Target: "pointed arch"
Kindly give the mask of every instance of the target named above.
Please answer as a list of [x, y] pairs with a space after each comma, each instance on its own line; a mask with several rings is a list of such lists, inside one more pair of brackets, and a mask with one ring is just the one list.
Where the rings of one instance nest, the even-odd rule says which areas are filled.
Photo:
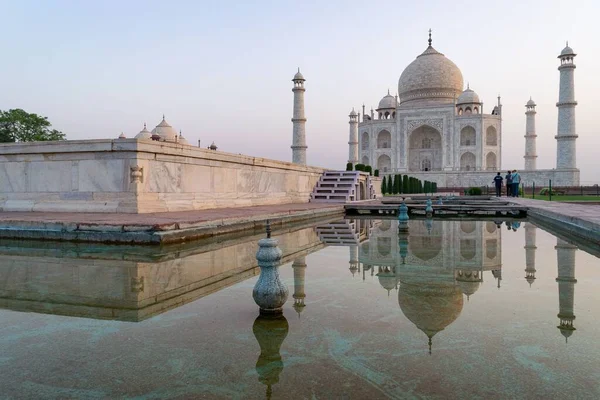
[[460, 161], [460, 170], [465, 171], [474, 171], [475, 169], [476, 158], [474, 154], [470, 152], [466, 152], [461, 156]]

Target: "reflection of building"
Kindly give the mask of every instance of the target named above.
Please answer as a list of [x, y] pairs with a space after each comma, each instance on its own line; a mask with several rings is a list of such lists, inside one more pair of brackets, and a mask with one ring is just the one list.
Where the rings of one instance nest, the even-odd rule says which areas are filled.
[[525, 278], [531, 287], [536, 278], [535, 275], [536, 270], [535, 267], [535, 252], [537, 248], [536, 245], [536, 233], [537, 227], [529, 222], [527, 222], [525, 226], [525, 240], [526, 262], [526, 268], [525, 270], [526, 274]]
[[303, 310], [305, 306], [305, 299], [306, 295], [304, 290], [305, 282], [306, 263], [305, 256], [297, 258], [293, 261], [292, 266], [294, 273], [294, 291], [293, 295], [294, 301], [294, 308], [299, 315]]
[[257, 360], [255, 368], [261, 383], [267, 386], [266, 393], [266, 398], [270, 400], [272, 393], [272, 385], [279, 383], [279, 376], [283, 370], [284, 366], [280, 352], [280, 348], [288, 333], [289, 327], [287, 320], [282, 314], [275, 316], [261, 316], [257, 317], [253, 325], [253, 333], [260, 347], [261, 352]]
[[398, 300], [400, 308], [407, 318], [428, 336], [430, 348], [433, 336], [450, 324], [459, 316], [463, 306], [463, 294], [469, 297], [477, 291], [483, 279], [484, 271], [491, 271], [500, 278], [501, 264], [501, 231], [493, 221], [434, 221], [429, 227], [426, 220], [410, 220], [409, 225], [409, 235], [397, 235], [397, 220], [385, 220], [373, 228], [370, 239], [360, 244], [359, 259], [365, 266], [369, 265], [378, 270], [377, 276], [382, 287], [389, 292], [398, 286]]
[[567, 341], [576, 329], [572, 324], [575, 319], [574, 310], [574, 292], [576, 280], [575, 277], [575, 255], [577, 247], [569, 244], [561, 239], [557, 239], [557, 244], [555, 248], [557, 252], [558, 276], [556, 280], [559, 286], [559, 314], [557, 315], [560, 320], [558, 328]]
[[[263, 234], [217, 242], [205, 242], [200, 245], [192, 243], [159, 247], [136, 247], [40, 242], [26, 242], [3, 240], [0, 246], [0, 307], [13, 310], [117, 320], [140, 321], [197, 299], [259, 274], [256, 262], [257, 241], [262, 238]], [[301, 259], [305, 255], [323, 247], [312, 226], [308, 223], [305, 228], [273, 235], [279, 240], [284, 262]]]

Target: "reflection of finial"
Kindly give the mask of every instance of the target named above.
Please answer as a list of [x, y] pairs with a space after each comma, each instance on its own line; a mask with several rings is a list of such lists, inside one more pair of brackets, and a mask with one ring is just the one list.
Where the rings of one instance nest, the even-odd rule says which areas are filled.
[[270, 383], [268, 386], [267, 384], [266, 396], [267, 400], [270, 400], [272, 396], [272, 388]]
[[430, 336], [428, 342], [429, 351], [429, 355], [433, 354], [432, 353], [432, 339]]
[[429, 36], [428, 43], [430, 47], [432, 43], [432, 39], [431, 36], [432, 31], [433, 30], [429, 29]]
[[271, 238], [271, 229], [270, 220], [267, 219], [266, 222], [266, 228], [267, 238]]

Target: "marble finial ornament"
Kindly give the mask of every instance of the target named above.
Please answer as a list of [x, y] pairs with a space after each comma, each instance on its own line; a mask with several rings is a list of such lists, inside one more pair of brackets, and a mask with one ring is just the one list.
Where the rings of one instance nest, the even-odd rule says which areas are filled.
[[278, 271], [278, 268], [281, 262], [282, 252], [278, 245], [278, 240], [271, 238], [271, 234], [270, 222], [267, 223], [267, 237], [258, 241], [259, 249], [256, 256], [260, 270], [260, 275], [253, 290], [253, 299], [259, 307], [261, 315], [282, 314], [282, 308], [286, 301], [288, 296], [288, 289], [285, 284], [281, 282]]
[[429, 31], [429, 35], [428, 44], [430, 47], [432, 44], [432, 39], [431, 35], [432, 31], [430, 27]]

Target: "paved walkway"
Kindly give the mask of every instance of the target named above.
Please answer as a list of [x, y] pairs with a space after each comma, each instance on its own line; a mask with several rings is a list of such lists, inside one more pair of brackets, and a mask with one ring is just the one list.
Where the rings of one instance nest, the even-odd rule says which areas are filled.
[[305, 203], [245, 207], [139, 214], [99, 213], [22, 212], [0, 212], [0, 238], [20, 238], [89, 241], [156, 243], [172, 242], [232, 232], [264, 225], [267, 218], [275, 224], [291, 223], [311, 219], [324, 218], [343, 213], [343, 204]]

